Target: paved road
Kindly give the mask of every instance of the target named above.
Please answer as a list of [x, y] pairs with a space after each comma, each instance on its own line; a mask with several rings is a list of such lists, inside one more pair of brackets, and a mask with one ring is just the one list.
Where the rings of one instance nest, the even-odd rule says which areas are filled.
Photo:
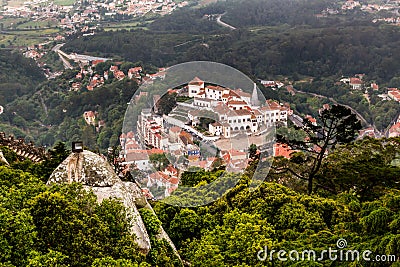
[[58, 44], [53, 47], [52, 50], [53, 51], [59, 54], [60, 57], [64, 64], [64, 67], [67, 69], [73, 69], [72, 65], [70, 64], [68, 60], [72, 60], [81, 62], [83, 61], [84, 62], [98, 60], [104, 60], [102, 61], [112, 60], [108, 58], [97, 57], [79, 54], [74, 53], [70, 54], [67, 54], [61, 50], [61, 48], [64, 44], [63, 42], [62, 44]]
[[72, 54], [69, 55], [69, 58], [75, 61], [87, 61], [102, 60], [104, 61], [111, 60], [111, 59], [99, 57], [90, 56], [86, 55], [72, 53]]
[[58, 52], [64, 44], [65, 43], [60, 43], [62, 44], [58, 44], [54, 46], [51, 50], [51, 51]]
[[233, 30], [237, 29], [233, 26], [226, 23], [221, 20], [222, 16], [226, 14], [224, 12], [223, 14], [219, 14], [217, 17], [217, 20], [216, 20], [218, 24], [224, 27], [228, 28], [232, 30]]
[[61, 50], [61, 48], [64, 44], [63, 42], [62, 44], [58, 44], [53, 47], [52, 50], [53, 51], [57, 53], [62, 61], [65, 69], [73, 69], [73, 67], [68, 60], [69, 58], [69, 56]]

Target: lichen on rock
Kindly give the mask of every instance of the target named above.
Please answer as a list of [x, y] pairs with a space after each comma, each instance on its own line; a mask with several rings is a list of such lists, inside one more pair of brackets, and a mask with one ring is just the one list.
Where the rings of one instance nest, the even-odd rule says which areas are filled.
[[100, 204], [104, 199], [113, 198], [118, 200], [127, 208], [127, 216], [130, 220], [131, 226], [131, 233], [135, 235], [137, 244], [143, 253], [147, 254], [151, 250], [150, 239], [138, 210], [137, 206], [141, 207], [145, 206], [147, 202], [138, 185], [131, 182], [123, 182], [118, 177], [109, 163], [102, 157], [92, 152], [84, 150], [83, 152], [71, 154], [55, 169], [46, 185], [77, 182], [82, 183], [85, 189], [92, 190], [97, 197], [97, 200]]
[[111, 186], [120, 181], [109, 163], [102, 157], [92, 152], [84, 150], [82, 153], [73, 153], [66, 158], [56, 169], [52, 174], [47, 184], [49, 185], [53, 183], [67, 183], [78, 182], [88, 186], [97, 186], [102, 187], [107, 186]]

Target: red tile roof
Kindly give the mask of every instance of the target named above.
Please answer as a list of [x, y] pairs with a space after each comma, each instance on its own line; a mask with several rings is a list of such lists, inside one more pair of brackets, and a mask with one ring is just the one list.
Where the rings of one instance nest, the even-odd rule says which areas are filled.
[[233, 111], [238, 115], [241, 116], [252, 115], [252, 114], [249, 110], [245, 109], [241, 109], [243, 110], [237, 110]]
[[354, 85], [352, 84], [357, 85], [361, 85], [362, 83], [361, 79], [357, 78], [353, 78], [355, 77], [351, 78], [350, 79], [350, 85]]
[[170, 128], [170, 132], [179, 133], [183, 130], [179, 127], [177, 126], [175, 126]]
[[248, 104], [244, 101], [232, 100], [234, 101], [229, 101], [228, 100], [227, 105], [246, 105]]
[[289, 159], [290, 157], [291, 159], [291, 153], [295, 152], [288, 146], [288, 145], [280, 143], [276, 143], [275, 145], [274, 143], [274, 156], [277, 157], [281, 156]]
[[201, 78], [196, 77], [191, 81], [190, 80], [189, 85], [203, 85], [204, 83], [205, 82], [200, 79]]

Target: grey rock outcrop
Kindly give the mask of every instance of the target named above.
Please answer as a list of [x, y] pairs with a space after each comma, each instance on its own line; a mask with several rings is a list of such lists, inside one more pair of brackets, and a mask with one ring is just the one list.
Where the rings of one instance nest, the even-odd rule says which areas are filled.
[[9, 165], [8, 161], [6, 159], [3, 154], [1, 150], [0, 151], [0, 162], [2, 162], [6, 164], [7, 165]]
[[137, 207], [144, 207], [147, 202], [140, 189], [135, 183], [129, 182], [124, 182], [120, 180], [113, 170], [111, 166], [105, 159], [98, 155], [89, 151], [84, 151], [80, 153], [73, 153], [58, 166], [51, 175], [47, 185], [77, 182], [82, 183], [87, 190], [92, 190], [97, 197], [98, 202], [101, 203], [104, 199], [113, 198], [118, 199], [127, 209], [127, 215], [131, 220], [131, 233], [135, 235], [137, 244], [143, 253], [147, 254], [151, 250], [150, 240], [144, 224]]
[[66, 158], [55, 170], [50, 177], [48, 184], [57, 183], [67, 183], [78, 182], [88, 186], [101, 187], [109, 187], [120, 181], [109, 163], [102, 157], [92, 152], [84, 150], [82, 153], [73, 153]]

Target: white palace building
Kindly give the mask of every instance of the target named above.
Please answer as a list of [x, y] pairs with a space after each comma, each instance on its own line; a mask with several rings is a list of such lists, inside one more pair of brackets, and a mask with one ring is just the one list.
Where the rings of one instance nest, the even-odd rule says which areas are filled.
[[[188, 96], [194, 98], [193, 106], [198, 107], [203, 107], [217, 114], [218, 121], [209, 125], [209, 132], [215, 136], [222, 136], [226, 138], [230, 138], [231, 134], [236, 131], [242, 131], [247, 130], [255, 133], [260, 130], [261, 126], [270, 126], [275, 125], [278, 121], [286, 125], [289, 109], [276, 102], [271, 101], [267, 101], [266, 105], [260, 105], [257, 92], [256, 83], [251, 95], [239, 89], [234, 90], [218, 86], [206, 85], [204, 81], [197, 77], [188, 83]], [[196, 119], [192, 117], [191, 120]]]

